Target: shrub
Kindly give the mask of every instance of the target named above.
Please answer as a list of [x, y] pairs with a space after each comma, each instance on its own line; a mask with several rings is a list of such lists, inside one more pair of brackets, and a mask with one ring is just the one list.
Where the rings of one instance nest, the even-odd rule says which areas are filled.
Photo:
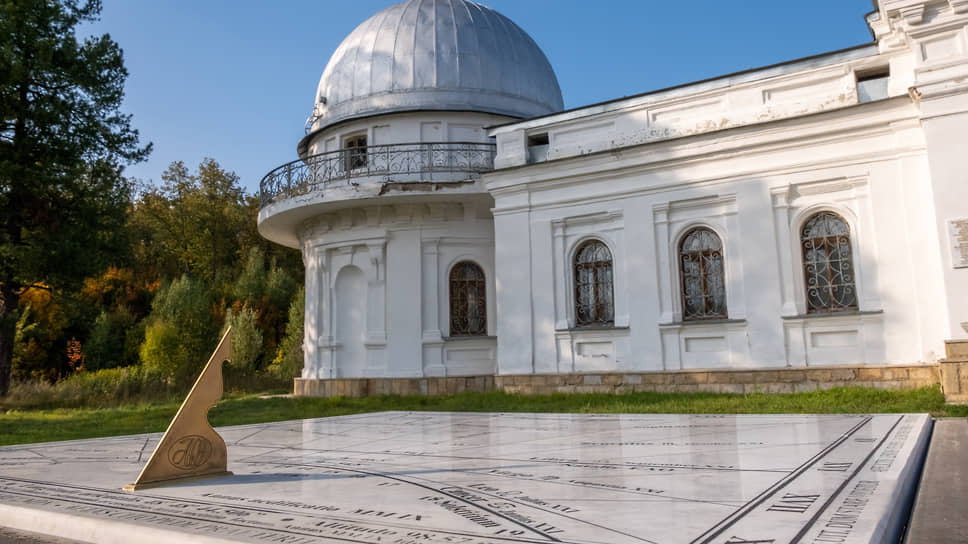
[[183, 393], [167, 383], [165, 377], [142, 366], [133, 366], [98, 370], [94, 372], [78, 372], [54, 384], [41, 380], [13, 383], [8, 395], [1, 400], [4, 409], [78, 408], [80, 407], [101, 408], [120, 405], [170, 400]]
[[140, 356], [146, 368], [168, 378], [174, 378], [178, 381], [182, 381], [188, 369], [184, 368], [193, 366], [189, 361], [188, 351], [181, 343], [175, 326], [159, 318], [146, 327], [145, 338], [140, 349]]
[[280, 348], [276, 357], [268, 369], [271, 374], [283, 378], [293, 378], [300, 375], [304, 364], [303, 342], [304, 338], [305, 290], [301, 287], [293, 297], [289, 307], [285, 336], [280, 344]]
[[192, 382], [206, 362], [217, 341], [215, 319], [211, 311], [211, 294], [202, 282], [183, 275], [158, 293], [154, 301], [145, 331], [145, 338], [139, 352], [143, 363], [148, 369], [159, 372], [181, 384]]
[[254, 304], [261, 300], [265, 291], [267, 276], [265, 268], [265, 259], [262, 250], [257, 247], [253, 247], [249, 252], [243, 269], [233, 287], [232, 294], [237, 300]]
[[273, 262], [268, 274], [266, 282], [266, 293], [269, 299], [270, 304], [281, 311], [288, 306], [298, 287], [296, 282], [287, 271], [279, 267]]
[[244, 374], [253, 372], [257, 367], [263, 341], [263, 336], [257, 325], [256, 312], [244, 304], [239, 310], [235, 311], [229, 308], [226, 318], [226, 328], [231, 325], [232, 331], [232, 357], [230, 361], [230, 365]]
[[137, 352], [131, 352], [128, 343], [128, 332], [137, 329], [136, 325], [137, 319], [126, 307], [121, 307], [114, 311], [108, 312], [102, 311], [95, 321], [88, 339], [83, 348], [86, 370], [96, 370], [124, 366], [128, 366], [137, 362]]

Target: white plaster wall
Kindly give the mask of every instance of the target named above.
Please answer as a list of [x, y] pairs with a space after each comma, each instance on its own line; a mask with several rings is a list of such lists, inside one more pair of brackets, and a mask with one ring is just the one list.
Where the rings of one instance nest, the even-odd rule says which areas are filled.
[[[445, 195], [333, 194], [323, 207], [316, 195], [291, 204], [306, 213], [289, 215], [298, 223], [307, 271], [306, 377], [332, 377], [340, 372], [338, 293], [333, 292], [341, 267], [357, 267], [366, 279], [364, 347], [366, 376], [409, 376], [532, 373], [831, 365], [845, 363], [909, 363], [939, 359], [946, 339], [968, 337], [968, 268], [955, 266], [949, 220], [968, 217], [968, 186], [963, 179], [968, 113], [968, 3], [963, 0], [879, 0], [880, 11], [868, 17], [877, 44], [483, 130], [509, 120], [488, 114], [432, 112], [388, 115], [339, 124], [313, 137], [309, 154], [338, 149], [347, 136], [366, 133], [369, 145], [438, 141], [497, 141], [496, 171]], [[799, 230], [809, 215], [826, 209], [840, 214], [850, 226], [859, 310], [818, 316], [806, 314]], [[717, 231], [725, 247], [728, 319], [715, 321], [682, 322], [677, 246], [683, 232], [700, 224]], [[615, 327], [575, 328], [571, 259], [575, 247], [592, 236], [608, 244], [614, 259]], [[449, 336], [447, 279], [450, 267], [464, 258], [479, 263], [488, 279], [488, 337], [458, 338]], [[890, 69], [887, 98], [861, 105], [856, 85], [858, 77]], [[529, 136], [548, 135], [549, 145], [529, 151]], [[493, 198], [493, 204], [480, 199], [482, 184]]]
[[[962, 242], [953, 232], [952, 220], [968, 219], [968, 193], [963, 164], [968, 151], [968, 3], [963, 0], [879, 0], [878, 11], [868, 17], [877, 44], [492, 128], [497, 145], [496, 172], [485, 176], [485, 184], [495, 199], [499, 307], [502, 311], [500, 372], [577, 370], [576, 348], [583, 338], [596, 345], [598, 359], [616, 370], [778, 366], [933, 361], [943, 356], [943, 340], [968, 336], [968, 267], [959, 266]], [[623, 239], [616, 262], [616, 300], [630, 300], [627, 319], [610, 331], [577, 330], [567, 321], [569, 284], [568, 237], [560, 226], [597, 215], [622, 217], [620, 233], [603, 223], [584, 234]], [[806, 314], [799, 230], [804, 220], [819, 210], [836, 211], [850, 224], [859, 311], [820, 316]], [[729, 320], [682, 324], [675, 243], [683, 230], [699, 224], [715, 229], [724, 240]], [[856, 88], [857, 78], [889, 70], [888, 98], [861, 105]], [[529, 153], [528, 137], [546, 134], [550, 144], [541, 154]], [[530, 254], [529, 269], [504, 270]]]
[[367, 314], [367, 306], [359, 303], [366, 298], [366, 284], [363, 272], [356, 266], [348, 264], [340, 268], [333, 286], [334, 298], [332, 316], [333, 314], [335, 344], [334, 367], [336, 377], [350, 377], [362, 375], [365, 371], [367, 361], [365, 343], [365, 321]]
[[[683, 368], [756, 368], [853, 363], [907, 363], [937, 359], [950, 332], [938, 323], [946, 309], [940, 290], [941, 256], [937, 248], [915, 237], [934, 228], [932, 199], [911, 195], [931, 188], [931, 178], [925, 166], [925, 140], [917, 128], [917, 108], [908, 97], [723, 134], [692, 137], [488, 173], [484, 182], [494, 196], [499, 309], [501, 313], [499, 357], [500, 373], [596, 370], [671, 370]], [[826, 317], [806, 315], [798, 235], [808, 215], [826, 209], [838, 212], [850, 223], [860, 311]], [[724, 242], [729, 319], [722, 322], [682, 323], [676, 250], [680, 234], [698, 224], [717, 230]], [[597, 236], [614, 246], [616, 327], [609, 331], [576, 329], [568, 318], [572, 311], [569, 249], [583, 236]], [[587, 343], [585, 362], [580, 362], [581, 343]], [[571, 237], [567, 225], [582, 225]], [[529, 261], [529, 270], [516, 264]]]
[[959, 96], [958, 104], [947, 104], [955, 112], [923, 121], [925, 136], [928, 143], [928, 161], [931, 173], [934, 214], [936, 219], [933, 231], [921, 232], [921, 240], [933, 246], [940, 245], [943, 253], [942, 263], [944, 292], [940, 299], [947, 302], [945, 327], [949, 339], [968, 339], [968, 267], [964, 267], [964, 238], [952, 234], [949, 222], [953, 220], [968, 221], [968, 180], [966, 176], [965, 159], [968, 155], [968, 138], [965, 131], [968, 126], [968, 96]]
[[962, 267], [968, 243], [962, 236], [951, 236], [951, 221], [968, 222], [968, 185], [965, 181], [964, 159], [968, 150], [968, 140], [964, 137], [968, 114], [968, 4], [963, 0], [879, 0], [879, 15], [872, 26], [882, 51], [894, 53], [896, 57], [905, 59], [904, 78], [919, 106], [921, 126], [926, 146], [925, 162], [932, 182], [917, 193], [909, 192], [909, 198], [931, 202], [919, 227], [924, 227], [930, 223], [933, 228], [919, 228], [915, 233], [927, 250], [941, 252], [938, 275], [932, 278], [937, 297], [945, 305], [939, 312], [943, 317], [936, 326], [943, 330], [949, 339], [967, 339], [968, 333], [968, 267]]
[[[900, 50], [879, 54], [876, 46], [870, 45], [822, 57], [807, 59], [756, 71], [738, 74], [691, 85], [628, 98], [499, 127], [491, 131], [498, 145], [496, 163], [500, 168], [528, 164], [527, 137], [545, 133], [549, 140], [546, 161], [730, 129], [835, 110], [858, 103], [857, 74], [886, 69], [911, 55]], [[893, 85], [888, 88], [889, 96], [904, 96], [907, 86]], [[899, 83], [902, 77], [891, 79]]]
[[[496, 364], [496, 310], [493, 223], [489, 209], [492, 201], [485, 195], [460, 199], [429, 198], [429, 202], [400, 203], [345, 210], [320, 216], [305, 224], [301, 239], [306, 267], [306, 322], [304, 378], [451, 376], [493, 374]], [[449, 335], [449, 272], [454, 263], [468, 259], [482, 266], [487, 280], [487, 304], [488, 336], [452, 339]]]
[[498, 115], [470, 112], [414, 112], [375, 116], [339, 124], [325, 130], [314, 136], [308, 147], [309, 155], [341, 149], [343, 140], [354, 135], [367, 135], [367, 145], [379, 145], [426, 142], [490, 142], [485, 127], [508, 122], [513, 118]]
[[[547, 229], [549, 242], [536, 247], [533, 254], [531, 241], [536, 234], [531, 229], [539, 230], [542, 225], [531, 221], [530, 210], [521, 207], [527, 205], [526, 195], [514, 194], [503, 200], [500, 219], [495, 215], [494, 223], [496, 280], [496, 309], [500, 318], [497, 324], [498, 338], [498, 374], [525, 374], [535, 372], [550, 371], [556, 366], [553, 348], [544, 350], [540, 359], [535, 357], [534, 338], [547, 339], [554, 331], [554, 317], [550, 311], [552, 298], [544, 287], [550, 286], [551, 271], [540, 277], [544, 280], [533, 286], [531, 277], [544, 271], [540, 264], [533, 261], [536, 256], [550, 254], [550, 229]], [[541, 304], [545, 311], [537, 312], [532, 311], [532, 304]]]

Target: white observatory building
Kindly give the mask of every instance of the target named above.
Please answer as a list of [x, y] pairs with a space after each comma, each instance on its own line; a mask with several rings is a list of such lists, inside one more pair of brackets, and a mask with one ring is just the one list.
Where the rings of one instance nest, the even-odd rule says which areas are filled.
[[789, 391], [848, 384], [903, 388], [944, 381], [939, 361], [968, 335], [968, 0], [878, 0], [867, 20], [875, 40], [859, 47], [564, 111], [561, 92], [550, 62], [525, 31], [492, 9], [464, 0], [408, 0], [380, 11], [354, 29], [333, 54], [320, 79], [306, 135], [298, 144], [298, 159], [272, 170], [262, 181], [259, 231], [269, 240], [301, 250], [306, 268], [305, 368], [295, 387], [296, 394], [446, 393], [465, 389], [537, 392], [634, 390]]

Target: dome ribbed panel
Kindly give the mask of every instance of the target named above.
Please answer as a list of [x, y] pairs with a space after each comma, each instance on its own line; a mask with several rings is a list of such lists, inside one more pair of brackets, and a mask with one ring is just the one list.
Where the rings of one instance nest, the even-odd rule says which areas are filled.
[[326, 104], [317, 103], [316, 112], [323, 126], [353, 118], [382, 113], [413, 110], [462, 110], [495, 113], [517, 117], [531, 117], [561, 110], [563, 106], [559, 85], [550, 63], [535, 42], [519, 27], [496, 11], [465, 0], [409, 0], [386, 8], [358, 26], [340, 45], [332, 56], [320, 80], [317, 98], [326, 97]]
[[[459, 44], [457, 40], [457, 28], [455, 24], [452, 2], [444, 0], [424, 0], [439, 4], [435, 8], [435, 50], [442, 53], [435, 55], [435, 66], [436, 78], [435, 85], [444, 88], [459, 88]], [[449, 48], [453, 51], [449, 54], [444, 53]]]
[[382, 12], [383, 16], [375, 38], [371, 60], [370, 81], [370, 89], [390, 89], [393, 85], [394, 62], [393, 53], [397, 36], [397, 26], [396, 22], [402, 9], [400, 4]]
[[396, 20], [394, 49], [389, 52], [392, 62], [392, 69], [393, 73], [392, 86], [388, 89], [380, 89], [384, 91], [414, 88], [414, 75], [413, 64], [416, 30], [419, 7], [414, 1], [399, 5], [401, 13], [400, 18]]
[[[457, 3], [454, 7], [455, 32], [457, 46], [458, 86], [468, 88], [479, 84], [483, 79], [481, 69], [480, 41], [477, 30], [473, 27], [474, 22], [471, 7], [466, 3]], [[455, 28], [466, 28], [473, 29], [473, 32], [457, 32]]]

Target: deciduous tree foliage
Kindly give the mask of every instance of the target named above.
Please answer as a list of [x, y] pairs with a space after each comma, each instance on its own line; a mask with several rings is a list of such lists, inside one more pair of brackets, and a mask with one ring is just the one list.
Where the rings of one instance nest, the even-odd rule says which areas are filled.
[[182, 161], [173, 162], [162, 175], [163, 185], [159, 188], [144, 188], [135, 206], [132, 222], [139, 235], [138, 260], [144, 263], [153, 263], [160, 276], [175, 277], [183, 273], [194, 274], [212, 283], [236, 272], [230, 268], [238, 261], [241, 241], [239, 234], [255, 228], [249, 223], [244, 192], [235, 173], [224, 169], [214, 159], [206, 158], [199, 166], [197, 173], [191, 173]]
[[201, 280], [185, 275], [164, 286], [154, 298], [145, 333], [145, 339], [140, 349], [141, 360], [148, 369], [170, 378], [177, 383], [188, 384], [197, 377], [217, 341], [218, 327], [213, 313], [212, 296], [208, 286]]
[[102, 268], [108, 257], [120, 247], [117, 234], [123, 230], [131, 191], [121, 176], [121, 166], [144, 159], [151, 146], [140, 146], [129, 116], [120, 112], [126, 73], [120, 48], [107, 34], [78, 41], [76, 34], [77, 25], [97, 19], [101, 8], [98, 0], [0, 0], [0, 220], [0, 395], [8, 390], [19, 296], [32, 285], [54, 290], [73, 286]]

